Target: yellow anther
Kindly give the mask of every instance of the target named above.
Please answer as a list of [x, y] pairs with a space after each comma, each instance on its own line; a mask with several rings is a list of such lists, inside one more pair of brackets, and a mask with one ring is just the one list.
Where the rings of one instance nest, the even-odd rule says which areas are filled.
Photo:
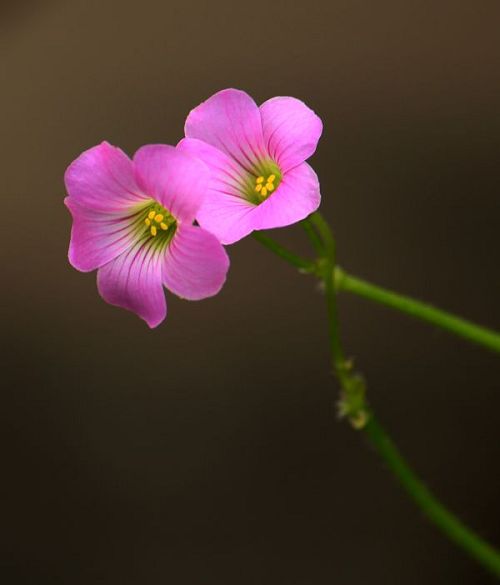
[[260, 192], [261, 196], [265, 197], [267, 195], [267, 191], [268, 191], [266, 187], [263, 187], [261, 191]]
[[267, 180], [268, 183], [273, 183], [277, 177], [273, 174], [269, 176]]
[[156, 236], [157, 234], [157, 228], [154, 226], [153, 225], [150, 229], [150, 231], [152, 236]]
[[256, 180], [256, 183], [259, 184], [264, 182], [264, 178], [263, 176], [259, 176]]
[[273, 191], [275, 187], [274, 187], [273, 183], [268, 182], [265, 186], [265, 187], [269, 192]]
[[155, 218], [156, 212], [154, 211], [150, 211], [148, 215], [148, 219], [152, 220], [153, 219]]
[[255, 188], [256, 193], [257, 192], [261, 191], [261, 190], [263, 187], [263, 185], [261, 184], [257, 184]]
[[151, 224], [151, 222], [149, 218], [146, 218], [144, 222], [146, 225], [147, 226], [149, 227]]
[[159, 223], [163, 221], [164, 217], [162, 214], [157, 214], [154, 219], [155, 219], [156, 222]]
[[160, 222], [160, 226], [162, 230], [166, 230], [168, 229], [168, 225], [166, 223], [162, 222], [161, 224]]

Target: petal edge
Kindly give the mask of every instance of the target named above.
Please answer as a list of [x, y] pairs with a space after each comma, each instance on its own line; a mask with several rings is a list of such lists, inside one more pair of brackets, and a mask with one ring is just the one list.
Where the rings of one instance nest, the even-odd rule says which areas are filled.
[[224, 249], [215, 236], [199, 227], [182, 225], [178, 229], [167, 249], [163, 263], [163, 282], [168, 289], [179, 297], [189, 300], [199, 300], [216, 295], [221, 289], [226, 279], [226, 275], [229, 267], [229, 259]]
[[99, 293], [104, 300], [111, 304], [134, 312], [146, 322], [151, 329], [157, 326], [164, 320], [166, 313], [166, 303], [161, 276], [162, 254], [151, 247], [151, 241], [140, 242], [107, 264], [98, 269], [97, 278], [97, 284]]
[[321, 119], [303, 101], [290, 97], [274, 97], [263, 103], [260, 107], [265, 143], [270, 155], [285, 173], [306, 160], [313, 155], [322, 132], [323, 126]]

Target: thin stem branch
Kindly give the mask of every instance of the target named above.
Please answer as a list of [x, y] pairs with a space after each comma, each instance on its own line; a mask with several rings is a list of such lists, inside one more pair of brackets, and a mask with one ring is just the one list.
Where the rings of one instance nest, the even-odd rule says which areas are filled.
[[330, 345], [332, 364], [342, 389], [341, 412], [348, 417], [355, 428], [362, 429], [378, 453], [409, 495], [428, 517], [444, 534], [484, 567], [500, 578], [500, 553], [461, 522], [457, 517], [441, 504], [412, 470], [387, 433], [368, 408], [365, 397], [365, 386], [362, 377], [353, 372], [351, 363], [346, 361], [340, 338], [337, 305], [337, 291], [347, 291], [399, 310], [434, 324], [495, 351], [500, 352], [500, 335], [487, 329], [418, 301], [371, 284], [346, 273], [336, 266], [335, 241], [329, 225], [317, 211], [303, 224], [319, 257], [315, 263], [301, 258], [290, 252], [266, 236], [258, 232], [253, 235], [262, 244], [292, 265], [315, 274], [323, 280], [327, 304]]
[[315, 212], [307, 218], [316, 229], [321, 239], [323, 245], [322, 248], [324, 256], [330, 259], [335, 266], [336, 246], [334, 237], [330, 227], [324, 218], [319, 212]]
[[311, 221], [321, 237], [324, 245], [324, 256], [320, 265], [323, 266], [322, 276], [325, 286], [329, 321], [330, 344], [333, 363], [342, 388], [342, 398], [341, 405], [355, 427], [363, 430], [379, 454], [410, 496], [429, 518], [443, 533], [483, 566], [500, 578], [500, 553], [463, 524], [459, 519], [442, 505], [425, 486], [412, 470], [398, 450], [387, 433], [368, 408], [365, 399], [365, 387], [362, 378], [355, 374], [345, 359], [340, 339], [336, 290], [332, 276], [335, 265], [335, 240], [327, 223], [318, 212], [311, 216]]
[[304, 271], [309, 272], [315, 271], [315, 263], [309, 260], [301, 258], [301, 257], [288, 250], [258, 230], [252, 233], [255, 240], [256, 240], [277, 255], [292, 265]]
[[[410, 297], [373, 284], [346, 272], [336, 265], [334, 269], [334, 285], [337, 291], [348, 292], [399, 311], [432, 324], [495, 352], [500, 353], [500, 333], [496, 332], [426, 303]], [[261, 232], [253, 232], [254, 238], [274, 253], [302, 271], [318, 275], [318, 268], [317, 263], [303, 258], [288, 250]], [[312, 218], [303, 222], [304, 228], [313, 245], [320, 255], [324, 255], [323, 245], [312, 224], [318, 225], [318, 218]]]
[[331, 277], [335, 266], [336, 254], [335, 240], [329, 226], [318, 211], [310, 216], [309, 220], [321, 237], [322, 244], [322, 258], [320, 258], [320, 272], [324, 283], [327, 306], [332, 364], [341, 384], [344, 385], [345, 379], [345, 357], [340, 339], [339, 328], [339, 323], [334, 283]]
[[500, 353], [500, 334], [481, 326], [476, 325], [462, 318], [412, 298], [372, 284], [366, 281], [351, 275], [336, 267], [334, 275], [335, 288], [340, 291], [345, 291], [384, 305], [433, 324], [452, 333], [496, 352]]
[[318, 256], [322, 256], [324, 251], [323, 249], [323, 245], [322, 241], [311, 222], [310, 218], [307, 218], [301, 222], [303, 228], [311, 242]]
[[441, 504], [421, 481], [409, 466], [380, 423], [371, 415], [363, 430], [370, 441], [408, 494], [434, 524], [452, 541], [464, 550], [472, 557], [498, 577], [500, 577], [500, 553], [489, 544], [468, 528], [454, 515]]

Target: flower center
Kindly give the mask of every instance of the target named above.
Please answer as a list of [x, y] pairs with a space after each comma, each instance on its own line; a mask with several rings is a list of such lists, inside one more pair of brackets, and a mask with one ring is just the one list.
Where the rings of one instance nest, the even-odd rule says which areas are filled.
[[275, 188], [274, 183], [276, 179], [276, 174], [270, 174], [266, 180], [264, 176], [260, 176], [256, 178], [255, 193], [256, 191], [261, 198], [266, 198]]
[[254, 204], [258, 205], [268, 198], [278, 187], [281, 181], [282, 176], [279, 167], [271, 160], [259, 162], [253, 170], [254, 172], [250, 172], [245, 182], [245, 192], [246, 198]]
[[175, 232], [177, 225], [175, 217], [167, 211], [164, 207], [157, 203], [153, 203], [145, 208], [143, 214], [143, 223], [145, 227], [145, 231], [144, 235], [148, 237], [156, 238], [162, 241], [169, 241]]

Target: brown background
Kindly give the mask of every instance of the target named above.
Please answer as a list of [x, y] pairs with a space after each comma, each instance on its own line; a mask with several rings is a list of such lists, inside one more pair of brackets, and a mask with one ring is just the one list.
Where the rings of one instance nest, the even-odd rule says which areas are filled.
[[[2, 401], [2, 583], [138, 585], [168, 583], [179, 585], [486, 584], [494, 581], [438, 534], [406, 498], [362, 438], [334, 419], [337, 386], [329, 375], [324, 307], [313, 281], [301, 276], [249, 239], [229, 248], [233, 266], [223, 294], [201, 303], [186, 303], [170, 296], [167, 322], [153, 333], [133, 315], [106, 305], [96, 294], [95, 276], [76, 273], [65, 260], [71, 219], [62, 204], [64, 168], [83, 150], [105, 139], [133, 153], [141, 144], [179, 140], [186, 112], [218, 89], [233, 86], [247, 90], [259, 102], [278, 94], [302, 97], [324, 120], [325, 132], [313, 164], [321, 177], [324, 215], [334, 223], [342, 265], [355, 273], [425, 299], [500, 329], [499, 295], [500, 3], [496, 0], [434, 2], [335, 0], [316, 2], [236, 1], [129, 2], [69, 0], [4, 4], [0, 9], [0, 98], [2, 181], [1, 307], [3, 312]], [[479, 532], [500, 546], [500, 397], [498, 357], [424, 325], [357, 299], [344, 297], [341, 305], [344, 342], [368, 379], [371, 402], [413, 464], [441, 497]], [[277, 237], [304, 254], [309, 248], [299, 227], [279, 232]]]

